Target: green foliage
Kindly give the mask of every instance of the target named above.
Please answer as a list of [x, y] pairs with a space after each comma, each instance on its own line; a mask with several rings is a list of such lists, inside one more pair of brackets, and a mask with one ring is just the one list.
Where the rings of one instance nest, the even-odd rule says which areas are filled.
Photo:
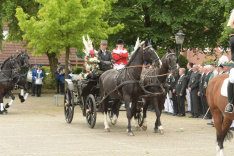
[[55, 89], [56, 87], [56, 79], [47, 79], [46, 84], [46, 88], [49, 89]]
[[38, 3], [34, 0], [1, 0], [1, 4], [0, 15], [2, 15], [3, 19], [3, 22], [7, 23], [8, 28], [9, 26], [8, 39], [6, 40], [11, 41], [20, 41], [23, 39], [22, 36], [24, 34], [23, 31], [21, 31], [19, 26], [18, 23], [19, 22], [15, 15], [16, 13], [16, 9], [17, 7], [21, 7], [24, 11], [26, 13], [30, 15], [36, 15], [39, 9], [39, 3]]
[[[180, 28], [186, 34], [184, 43], [182, 47], [192, 48], [197, 47], [203, 49], [207, 47], [213, 48], [217, 46], [217, 42], [221, 35], [223, 28], [222, 24], [225, 22], [224, 14], [226, 13], [225, 6], [231, 3], [231, 1], [225, 1], [225, 3], [220, 0], [206, 0], [202, 1], [192, 0], [194, 1], [188, 0], [179, 1], [173, 0], [150, 0], [152, 1], [144, 0], [118, 0], [118, 2], [113, 5], [113, 16], [106, 16], [107, 19], [111, 22], [109, 23], [114, 25], [118, 23], [124, 23], [125, 28], [118, 33], [110, 36], [109, 42], [111, 45], [115, 45], [118, 38], [122, 38], [129, 45], [134, 44], [138, 36], [142, 41], [146, 38], [151, 39], [153, 45], [164, 47], [171, 46], [172, 48], [176, 46], [175, 41], [169, 38], [174, 35]], [[233, 7], [228, 8], [232, 9]]]
[[163, 49], [158, 49], [157, 52], [158, 55], [161, 59], [167, 52], [167, 50]]
[[74, 69], [74, 74], [78, 74], [82, 72], [83, 67], [76, 67], [72, 68]]
[[208, 64], [212, 64], [210, 63], [214, 61], [214, 59], [206, 59], [208, 60], [204, 60], [201, 64], [203, 66], [208, 63]]
[[185, 68], [186, 69], [187, 68], [188, 60], [187, 58], [182, 55], [180, 55], [180, 60], [179, 64], [180, 68]]

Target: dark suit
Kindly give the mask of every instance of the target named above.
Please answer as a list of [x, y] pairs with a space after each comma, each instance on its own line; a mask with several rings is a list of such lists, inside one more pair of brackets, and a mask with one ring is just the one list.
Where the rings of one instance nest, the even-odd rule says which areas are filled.
[[112, 69], [111, 65], [107, 65], [103, 62], [105, 61], [108, 61], [113, 63], [114, 62], [111, 52], [108, 50], [106, 50], [106, 52], [105, 56], [102, 50], [99, 50], [98, 53], [98, 58], [100, 62], [99, 64], [100, 70], [105, 71], [110, 70], [108, 69]]
[[192, 68], [191, 70], [189, 70], [186, 76], [187, 76], [187, 88], [190, 80], [190, 78], [193, 72]]
[[201, 104], [200, 99], [197, 94], [199, 90], [199, 82], [201, 75], [198, 71], [197, 72], [193, 72], [190, 78], [189, 85], [188, 83], [189, 87], [190, 89], [191, 87], [191, 109], [192, 115], [198, 117], [200, 114]]
[[[174, 114], [178, 114], [179, 113], [178, 110], [178, 105], [177, 101], [176, 92], [174, 94], [172, 91], [172, 98], [173, 104]], [[171, 90], [176, 89], [176, 85], [178, 80], [180, 76], [179, 75], [174, 78], [173, 79], [171, 83], [171, 87], [173, 89]]]
[[204, 98], [202, 92], [202, 87], [203, 87], [206, 75], [204, 72], [201, 76], [199, 86], [200, 97], [202, 106], [201, 111], [203, 116], [204, 114], [205, 116], [206, 110], [206, 108]]
[[[204, 79], [204, 83], [201, 90], [201, 93], [204, 104], [204, 110], [206, 114], [206, 110], [207, 111], [209, 107], [207, 101], [206, 93], [206, 89], [208, 85], [210, 76], [211, 76], [212, 72], [210, 72], [207, 74], [206, 75]], [[211, 112], [209, 111], [207, 115], [208, 118], [212, 118]]]
[[[176, 93], [178, 106], [178, 110], [179, 114], [185, 115], [185, 98], [187, 83], [187, 77], [184, 75], [182, 75], [178, 80], [176, 86]], [[182, 94], [182, 96], [179, 95]]]

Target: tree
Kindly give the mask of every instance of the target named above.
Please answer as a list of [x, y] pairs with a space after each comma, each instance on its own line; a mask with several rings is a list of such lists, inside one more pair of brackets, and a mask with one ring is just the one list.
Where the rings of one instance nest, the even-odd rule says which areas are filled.
[[94, 41], [94, 43], [98, 43], [101, 39], [108, 38], [108, 35], [118, 32], [123, 26], [120, 24], [110, 27], [107, 21], [104, 21], [103, 14], [111, 14], [111, 4], [117, 0], [51, 0], [36, 0], [41, 6], [37, 16], [30, 16], [24, 12], [22, 8], [17, 8], [16, 15], [19, 21], [20, 29], [26, 33], [22, 36], [25, 40], [29, 40], [29, 46], [34, 49], [34, 54], [41, 54], [55, 52], [58, 58], [61, 53], [65, 52], [66, 57], [65, 64], [66, 72], [65, 77], [68, 78], [68, 62], [69, 58], [70, 48], [77, 48], [80, 52], [83, 47], [82, 36], [86, 36], [88, 34]]
[[113, 15], [109, 16], [110, 24], [124, 23], [125, 28], [118, 33], [109, 37], [114, 40], [108, 41], [114, 44], [119, 37], [125, 40], [127, 44], [134, 44], [135, 40], [139, 37], [143, 39], [147, 38], [151, 39], [152, 45], [156, 46], [165, 47], [171, 46], [172, 48], [176, 46], [174, 42], [175, 41], [169, 38], [174, 35], [180, 28], [187, 35], [184, 42], [183, 47], [190, 48], [199, 48], [203, 49], [207, 47], [213, 48], [217, 46], [217, 42], [220, 37], [223, 30], [223, 26], [222, 25], [225, 21], [224, 14], [228, 11], [225, 9], [225, 5], [229, 5], [232, 2], [228, 0], [222, 1], [224, 0], [193, 0], [195, 1], [187, 0], [150, 0], [152, 1], [144, 0], [119, 0], [117, 3], [113, 4]]

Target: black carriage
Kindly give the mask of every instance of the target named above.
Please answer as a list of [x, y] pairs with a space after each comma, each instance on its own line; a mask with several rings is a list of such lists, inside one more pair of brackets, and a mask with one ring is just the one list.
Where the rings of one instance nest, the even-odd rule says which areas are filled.
[[[89, 127], [92, 128], [94, 127], [96, 122], [97, 112], [102, 112], [102, 103], [100, 103], [102, 99], [100, 95], [99, 80], [101, 73], [97, 73], [88, 75], [86, 79], [78, 80], [78, 75], [73, 75], [72, 79], [66, 79], [67, 87], [64, 98], [64, 110], [65, 118], [67, 123], [71, 123], [73, 119], [74, 111], [75, 106], [80, 106], [83, 116], [86, 117], [86, 121]], [[136, 115], [137, 116], [139, 125], [141, 125], [143, 121], [142, 118], [143, 101], [140, 100], [138, 103], [138, 107]], [[109, 99], [108, 101], [109, 105], [108, 112], [110, 120], [112, 120], [113, 115], [112, 108], [112, 104], [113, 100]], [[124, 110], [118, 110], [121, 111], [126, 111]]]

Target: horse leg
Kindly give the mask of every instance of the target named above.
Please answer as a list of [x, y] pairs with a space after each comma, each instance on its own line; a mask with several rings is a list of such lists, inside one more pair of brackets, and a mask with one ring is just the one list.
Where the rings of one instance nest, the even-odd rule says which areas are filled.
[[132, 113], [132, 116], [134, 116], [135, 128], [138, 132], [139, 131], [141, 130], [138, 122], [137, 112], [138, 106], [138, 98], [134, 98], [132, 101], [132, 105], [131, 109]]
[[21, 91], [18, 95], [20, 100], [21, 100], [21, 104], [22, 103], [25, 101], [24, 98], [24, 88], [22, 87], [20, 87]]
[[11, 97], [11, 101], [5, 105], [5, 108], [9, 108], [13, 103], [14, 99], [15, 101], [15, 96], [13, 95], [11, 91], [8, 92], [8, 93]]
[[119, 114], [120, 100], [119, 99], [115, 99], [113, 102], [113, 107], [112, 108], [113, 114], [113, 118], [111, 120], [111, 124], [114, 125], [117, 123], [118, 116]]
[[[222, 117], [222, 112], [217, 108], [211, 108], [211, 111], [213, 115], [214, 123], [216, 129], [216, 133], [218, 145], [216, 148], [217, 155], [222, 156], [224, 155], [223, 146], [224, 137], [224, 133], [223, 130], [222, 130], [224, 125], [221, 124], [223, 124]], [[229, 128], [231, 124], [230, 122], [228, 129], [229, 129]], [[228, 125], [228, 123], [224, 123], [227, 125]]]
[[107, 102], [108, 98], [107, 97], [104, 101], [103, 99], [103, 103], [104, 117], [104, 122], [105, 130], [106, 132], [110, 132], [110, 128], [108, 124], [107, 117], [107, 113], [108, 107], [107, 106], [108, 100]]
[[155, 97], [153, 97], [152, 99], [152, 103], [153, 102], [155, 103], [153, 104], [155, 108], [155, 113], [157, 118], [155, 124], [154, 133], [161, 133], [162, 134], [163, 133], [163, 129], [160, 118], [161, 116], [161, 112], [159, 106], [159, 102], [157, 98]]
[[22, 101], [21, 99], [21, 103], [23, 101], [24, 102], [27, 98], [29, 94], [29, 92], [28, 87], [27, 89], [24, 85], [24, 91], [26, 91], [26, 93], [23, 99]]
[[150, 103], [150, 101], [149, 100], [145, 100], [145, 102], [143, 106], [143, 121], [142, 128], [143, 130], [147, 130], [147, 112], [148, 106]]
[[219, 150], [219, 156], [224, 156], [223, 143], [226, 139], [230, 140], [233, 136], [229, 129], [232, 123], [232, 120], [224, 116], [223, 122], [222, 125], [222, 133], [221, 137], [218, 137], [217, 135], [218, 145], [219, 145], [218, 148], [217, 153]]
[[[134, 114], [132, 116], [131, 110], [129, 106], [130, 101], [130, 97], [131, 96], [127, 95], [127, 93], [123, 93], [124, 96], [125, 94], [124, 99], [126, 110], [126, 115], [128, 119], [128, 124], [127, 128], [128, 136], [134, 136], [134, 133], [132, 132], [131, 123], [131, 119]], [[131, 107], [134, 107], [135, 103], [134, 104], [133, 102]]]
[[8, 111], [4, 110], [3, 103], [3, 95], [0, 95], [0, 114], [5, 115], [8, 113], [6, 112]]

